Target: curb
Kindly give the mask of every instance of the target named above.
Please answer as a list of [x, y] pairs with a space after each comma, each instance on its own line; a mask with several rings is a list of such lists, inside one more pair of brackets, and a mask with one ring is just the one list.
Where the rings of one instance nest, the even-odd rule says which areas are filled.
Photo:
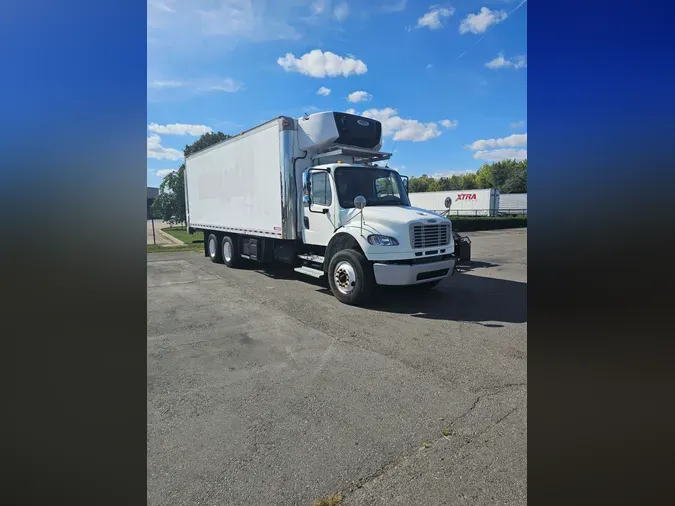
[[159, 233], [167, 240], [175, 245], [185, 245], [185, 243], [176, 238], [160, 229], [159, 228]]

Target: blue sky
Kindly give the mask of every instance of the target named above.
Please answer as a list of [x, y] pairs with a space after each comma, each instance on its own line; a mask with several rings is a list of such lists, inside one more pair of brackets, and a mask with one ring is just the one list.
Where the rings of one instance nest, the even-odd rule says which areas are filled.
[[234, 134], [280, 115], [299, 116], [321, 110], [355, 111], [383, 122], [385, 137], [383, 150], [395, 152], [390, 164], [406, 175], [448, 175], [477, 169], [485, 161], [527, 157], [527, 0], [459, 1], [440, 3], [406, 0], [283, 0], [148, 0], [148, 186], [158, 186], [165, 174], [182, 164], [182, 149], [205, 131], [214, 130]]

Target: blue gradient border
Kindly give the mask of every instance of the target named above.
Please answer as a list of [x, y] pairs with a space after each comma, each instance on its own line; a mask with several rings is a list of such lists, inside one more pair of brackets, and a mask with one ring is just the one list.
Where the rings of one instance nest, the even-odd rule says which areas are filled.
[[10, 1], [0, 15], [0, 43], [2, 54], [0, 139], [4, 142], [0, 177], [0, 210], [5, 219], [0, 262], [3, 268], [4, 351], [15, 377], [3, 413], [11, 428], [3, 444], [3, 454], [12, 456], [8, 486], [2, 489], [3, 504], [146, 504], [146, 259], [145, 255], [146, 173], [146, 2]]
[[662, 296], [664, 275], [671, 263], [675, 218], [671, 205], [675, 163], [675, 127], [672, 4], [643, 2], [586, 2], [528, 1], [528, 163], [529, 170], [528, 249], [528, 405], [528, 499], [535, 504], [628, 504], [656, 502], [668, 496], [668, 459], [662, 442], [670, 432], [664, 418], [644, 416], [668, 393], [659, 379], [671, 366], [665, 357], [672, 356], [671, 330], [663, 317], [673, 311], [667, 298]]

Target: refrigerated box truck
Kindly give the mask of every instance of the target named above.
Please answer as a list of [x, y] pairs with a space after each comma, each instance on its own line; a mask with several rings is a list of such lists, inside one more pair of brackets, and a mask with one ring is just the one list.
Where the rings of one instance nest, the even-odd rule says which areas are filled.
[[382, 164], [392, 155], [380, 151], [382, 127], [380, 122], [360, 116], [337, 112], [321, 112], [298, 119], [281, 116], [186, 157], [185, 177], [187, 225], [190, 233], [204, 231], [204, 252], [212, 261], [234, 267], [243, 259], [259, 262], [282, 262], [293, 265], [298, 273], [319, 278], [326, 276], [335, 297], [346, 304], [360, 304], [367, 301], [376, 285], [416, 285], [429, 289], [454, 272], [456, 261], [451, 221], [439, 214], [411, 205], [404, 176]]
[[490, 189], [466, 190], [427, 192], [410, 192], [409, 197], [412, 205], [428, 209], [437, 212], [444, 212], [445, 208], [444, 202], [448, 197], [452, 199], [452, 206], [448, 213], [451, 216], [497, 216], [499, 211], [500, 199], [500, 193], [498, 189], [492, 188]]

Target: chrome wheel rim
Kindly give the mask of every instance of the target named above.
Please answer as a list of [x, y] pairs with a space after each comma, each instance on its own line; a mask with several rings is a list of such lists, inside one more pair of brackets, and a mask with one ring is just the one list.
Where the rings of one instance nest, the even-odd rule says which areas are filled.
[[354, 268], [349, 262], [345, 261], [338, 263], [334, 271], [334, 279], [337, 289], [344, 294], [350, 294], [356, 286], [357, 278]]
[[223, 248], [223, 256], [226, 262], [230, 262], [232, 258], [232, 246], [230, 242], [228, 241], [224, 241]]
[[209, 240], [209, 253], [212, 258], [214, 258], [216, 255], [216, 249], [217, 247], [215, 239], [212, 236]]

